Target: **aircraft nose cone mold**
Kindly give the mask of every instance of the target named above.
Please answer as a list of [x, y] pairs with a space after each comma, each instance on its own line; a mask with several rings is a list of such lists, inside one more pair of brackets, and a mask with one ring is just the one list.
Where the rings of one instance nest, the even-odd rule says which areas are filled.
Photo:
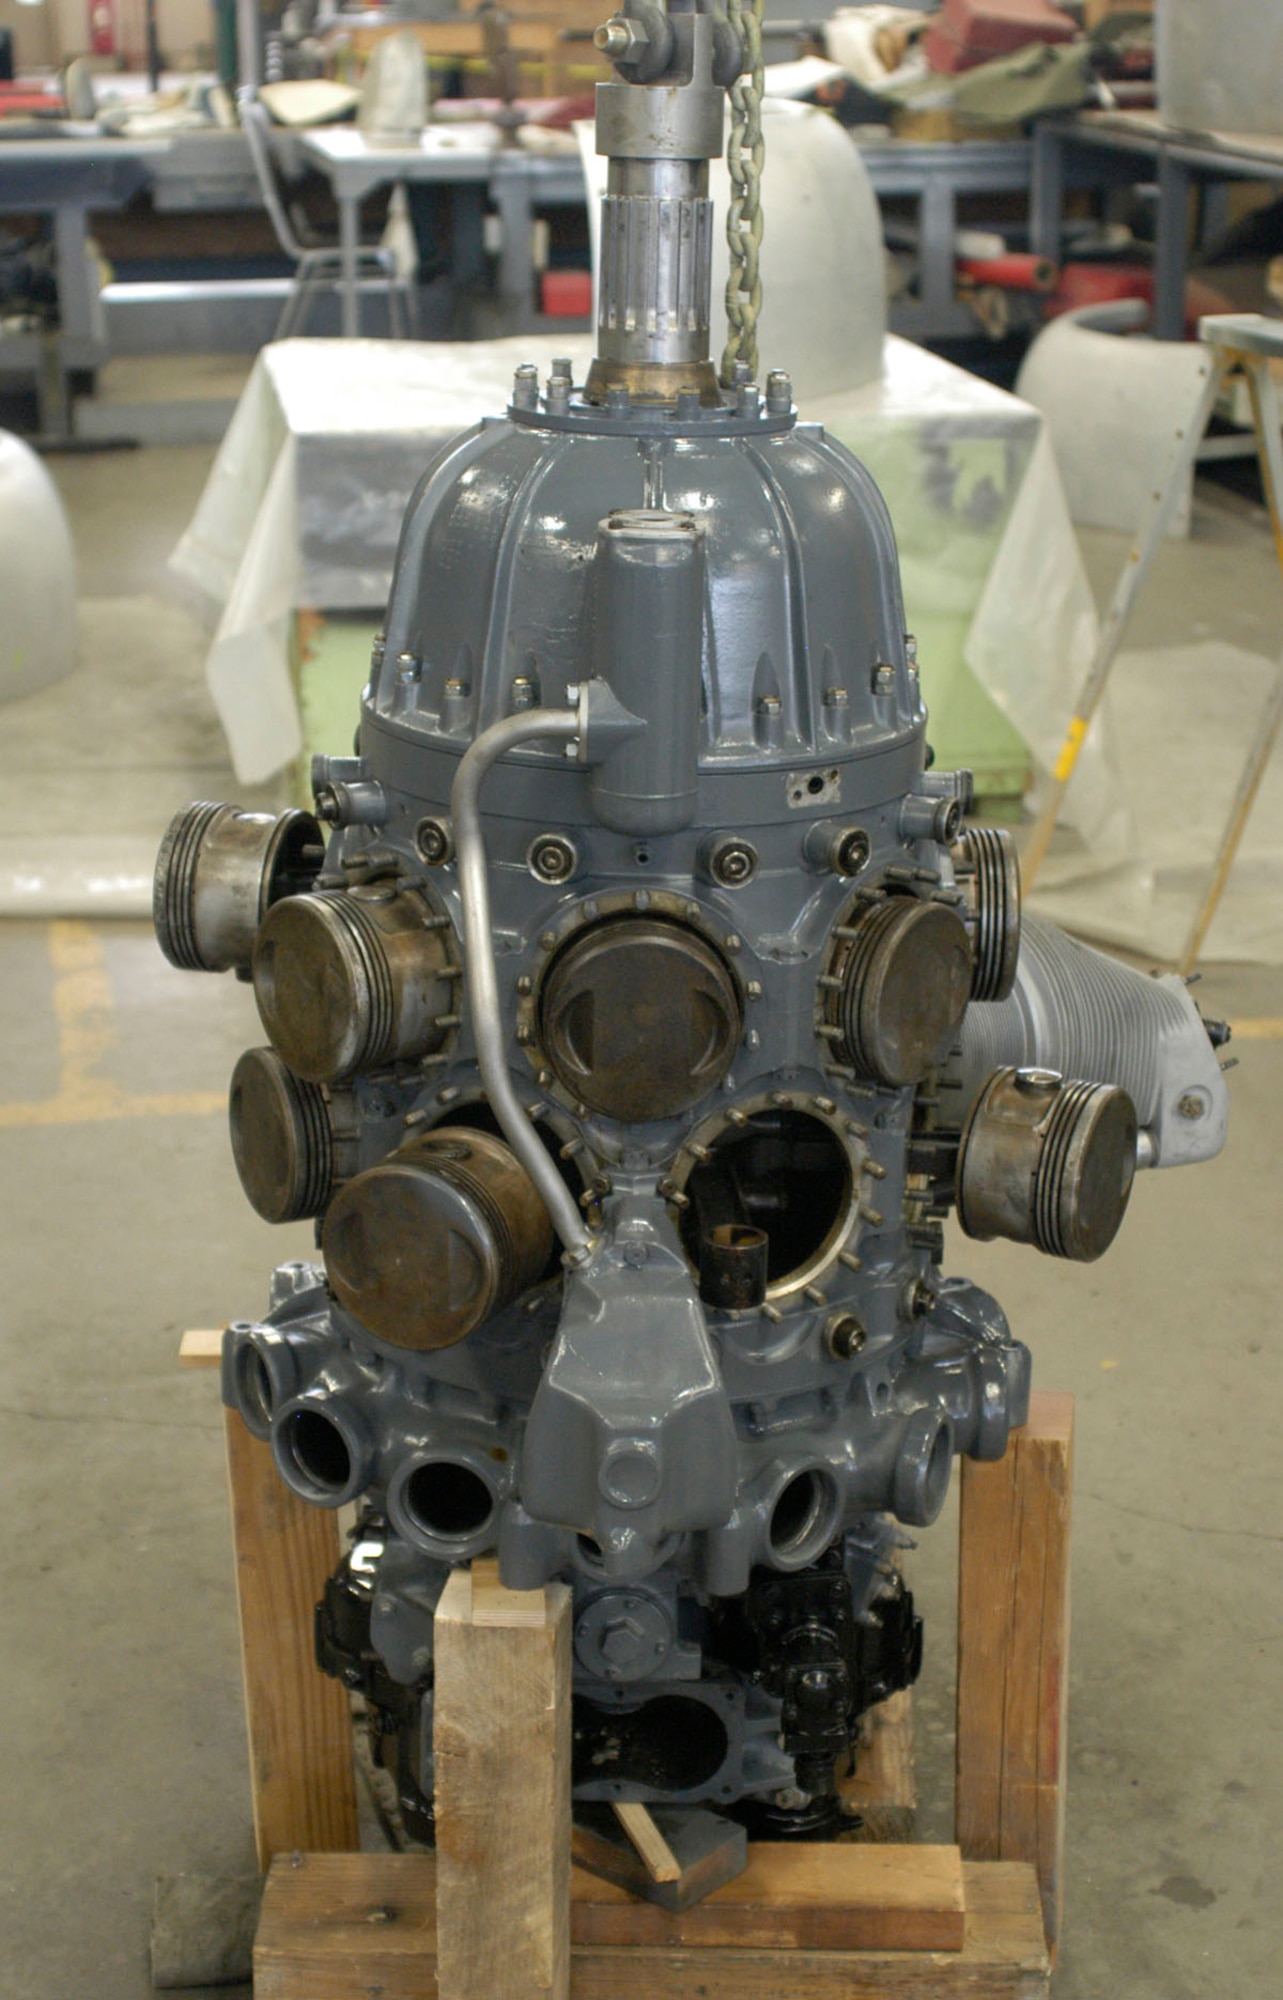
[[316, 760], [315, 812], [272, 821], [205, 803], [178, 815], [161, 851], [155, 904], [161, 945], [176, 965], [250, 975], [268, 1043], [237, 1064], [231, 1102], [234, 1155], [251, 1203], [273, 1221], [315, 1216], [323, 1261], [282, 1265], [264, 1318], [228, 1329], [223, 1389], [298, 1493], [320, 1506], [359, 1502], [359, 1530], [317, 1619], [320, 1663], [366, 1693], [396, 1751], [402, 1808], [412, 1831], [431, 1834], [432, 1611], [450, 1567], [491, 1550], [516, 1588], [563, 1576], [575, 1586], [576, 1796], [714, 1802], [779, 1832], [822, 1832], [863, 1711], [917, 1674], [922, 1636], [895, 1554], [942, 1507], [956, 1454], [996, 1458], [1027, 1411], [1030, 1359], [991, 1297], [943, 1269], [943, 1217], [1065, 1257], [1098, 1257], [1121, 1223], [1135, 1168], [1210, 1156], [1225, 1136], [1226, 1091], [1210, 1036], [1180, 981], [1146, 979], [1022, 918], [1009, 837], [968, 822], [969, 774], [933, 771], [889, 515], [866, 469], [818, 427], [797, 422], [785, 376], [719, 387], [708, 359], [707, 176], [740, 46], [714, 10], [666, 13], [648, 0], [605, 34], [619, 77], [599, 91], [598, 146], [610, 156], [599, 355], [585, 386], [519, 369], [511, 407], [442, 450], [411, 499], [353, 757]]

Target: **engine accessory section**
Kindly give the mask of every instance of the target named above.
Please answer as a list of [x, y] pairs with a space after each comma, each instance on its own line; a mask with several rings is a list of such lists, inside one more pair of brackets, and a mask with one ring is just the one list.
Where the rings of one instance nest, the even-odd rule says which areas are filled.
[[491, 1551], [514, 1589], [565, 1579], [574, 1589], [575, 1797], [713, 1804], [779, 1836], [824, 1833], [835, 1823], [837, 1783], [870, 1707], [917, 1675], [923, 1632], [898, 1566], [909, 1531], [938, 1517], [957, 1457], [998, 1458], [1027, 1411], [1031, 1358], [992, 1297], [944, 1268], [944, 1218], [1072, 1259], [1100, 1256], [1122, 1221], [1135, 1168], [1208, 1158], [1224, 1140], [1228, 1099], [1216, 1042], [1180, 981], [1144, 978], [1022, 914], [1013, 843], [970, 819], [969, 774], [935, 771], [887, 509], [864, 465], [793, 409], [788, 376], [773, 368], [763, 393], [740, 361], [723, 391], [709, 359], [710, 160], [744, 53], [717, 6], [641, 0], [598, 34], [616, 72], [598, 91], [598, 147], [608, 155], [597, 356], [582, 388], [566, 362], [517, 370], [511, 405], [437, 453], [410, 502], [353, 755], [315, 760], [316, 814], [259, 815], [205, 803], [177, 816], [157, 864], [156, 931], [174, 965], [250, 975], [267, 1039], [236, 1064], [230, 1106], [234, 1158], [251, 1205], [270, 1221], [315, 1217], [320, 1256], [279, 1265], [263, 1317], [227, 1329], [222, 1391], [307, 1502], [358, 1508], [354, 1542], [317, 1608], [318, 1662], [365, 1699], [411, 1834], [432, 1837], [432, 1613], [450, 1568]]

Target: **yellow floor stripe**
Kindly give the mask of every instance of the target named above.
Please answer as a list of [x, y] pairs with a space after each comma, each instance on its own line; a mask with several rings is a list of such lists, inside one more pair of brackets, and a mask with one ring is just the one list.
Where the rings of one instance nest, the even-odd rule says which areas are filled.
[[226, 1092], [133, 1094], [96, 1072], [117, 1040], [113, 997], [107, 972], [101, 933], [86, 921], [56, 920], [49, 927], [49, 952], [55, 975], [53, 1006], [59, 1037], [59, 1083], [54, 1097], [42, 1101], [0, 1103], [0, 1128], [38, 1127], [121, 1119], [208, 1115], [226, 1108]]

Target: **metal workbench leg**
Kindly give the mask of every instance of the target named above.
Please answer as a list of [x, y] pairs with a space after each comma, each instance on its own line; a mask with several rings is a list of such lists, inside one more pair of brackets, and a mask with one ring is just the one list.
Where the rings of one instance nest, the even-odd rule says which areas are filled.
[[1051, 125], [1035, 124], [1029, 213], [1030, 245], [1033, 254], [1060, 264], [1065, 179], [1064, 146], [1062, 135]]
[[923, 187], [919, 213], [919, 293], [925, 317], [932, 322], [939, 318], [947, 318], [955, 302], [955, 200], [953, 187], [944, 179], [931, 176]]
[[533, 309], [534, 268], [533, 243], [533, 211], [531, 179], [520, 163], [507, 164], [493, 178], [491, 193], [500, 217], [502, 235], [497, 278], [497, 290], [503, 305], [528, 315]]
[[461, 290], [476, 283], [482, 275], [485, 267], [484, 233], [485, 191], [481, 185], [474, 183], [460, 183], [451, 188], [451, 275], [456, 286]]
[[53, 226], [59, 329], [44, 345], [38, 393], [42, 434], [62, 439], [71, 435], [71, 405], [64, 349], [76, 357], [72, 364], [87, 368], [94, 364], [89, 358], [97, 348], [100, 360], [106, 358], [105, 314], [89, 267], [87, 210], [79, 204], [60, 204], [53, 212]]
[[358, 256], [360, 213], [359, 199], [350, 195], [337, 194], [339, 227], [341, 278], [341, 323], [343, 336], [348, 338], [358, 337], [360, 330], [360, 306], [358, 286]]
[[54, 238], [60, 326], [65, 339], [76, 342], [103, 342], [105, 335], [104, 319], [96, 285], [91, 280], [88, 259], [88, 235], [86, 210], [79, 206], [60, 205], [54, 212]]
[[1190, 201], [1192, 178], [1190, 169], [1161, 150], [1158, 165], [1159, 202], [1156, 240], [1154, 334], [1160, 339], [1182, 340], [1185, 333], [1184, 295], [1189, 243]]

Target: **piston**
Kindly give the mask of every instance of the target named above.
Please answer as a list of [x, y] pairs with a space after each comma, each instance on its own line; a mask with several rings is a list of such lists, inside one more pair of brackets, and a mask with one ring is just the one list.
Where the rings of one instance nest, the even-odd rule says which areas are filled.
[[958, 1160], [957, 1210], [964, 1232], [979, 1239], [999, 1237], [1034, 1245], [1048, 1254], [1086, 1263], [1098, 1259], [1112, 1243], [1127, 1208], [1136, 1166], [1137, 1119], [1131, 1099], [1120, 1086], [1064, 1080], [1046, 1069], [1003, 1069], [994, 1073], [980, 1095], [962, 1136]]
[[310, 888], [324, 858], [324, 838], [314, 815], [296, 808], [279, 815], [245, 812], [233, 805], [198, 801], [177, 813], [166, 832], [157, 860], [153, 892], [153, 919], [160, 947], [171, 964], [181, 969], [216, 972], [248, 968], [259, 927], [271, 906]]
[[553, 1245], [551, 1222], [529, 1177], [506, 1143], [474, 1128], [439, 1127], [404, 1142], [388, 1159], [346, 1184], [332, 1204], [324, 1227], [323, 1246], [330, 1283], [343, 1305], [368, 1330], [395, 1347], [426, 1351], [453, 1345], [530, 1287], [546, 1268]]
[[347, 891], [314, 893], [272, 907], [253, 953], [253, 980], [260, 1016], [274, 1048], [297, 1076], [318, 1084], [429, 1054], [442, 1046], [452, 1026], [452, 980], [456, 972], [443, 934], [447, 920], [434, 917], [421, 892], [378, 882]]

